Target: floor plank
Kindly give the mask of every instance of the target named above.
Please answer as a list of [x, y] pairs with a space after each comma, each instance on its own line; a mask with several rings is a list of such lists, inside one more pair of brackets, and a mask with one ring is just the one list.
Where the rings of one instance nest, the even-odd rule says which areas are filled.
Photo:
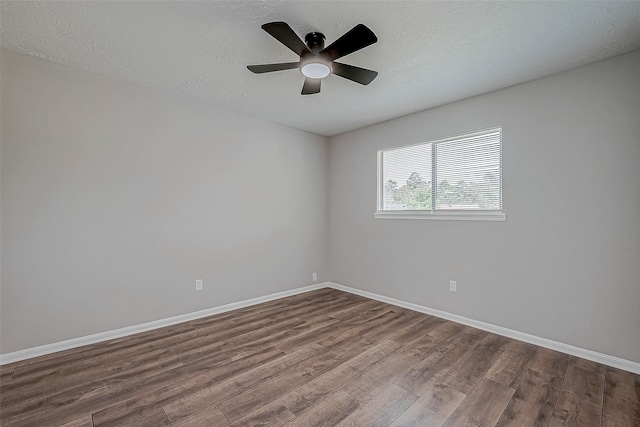
[[216, 426], [223, 427], [229, 425], [228, 421], [216, 406], [211, 406], [206, 410], [192, 414], [182, 419], [182, 421], [170, 424], [174, 427], [209, 427]]
[[554, 427], [566, 426], [579, 427], [600, 426], [601, 422], [602, 407], [593, 401], [584, 397], [569, 391], [563, 390], [560, 395], [551, 419], [549, 426]]
[[606, 376], [603, 406], [603, 414], [602, 425], [607, 427], [619, 425], [640, 427], [640, 375], [633, 375], [619, 369], [610, 367], [606, 367]]
[[292, 390], [280, 398], [280, 399], [296, 416], [331, 395], [346, 385], [357, 381], [369, 367], [391, 355], [402, 346], [389, 341], [385, 341], [377, 346], [359, 354], [348, 361], [299, 387]]
[[519, 384], [526, 373], [530, 365], [533, 361], [533, 357], [537, 349], [534, 345], [518, 341], [513, 340], [504, 346], [504, 350], [496, 362], [491, 367], [488, 371], [485, 377], [491, 380], [515, 389]]
[[537, 427], [548, 426], [562, 386], [563, 377], [557, 376], [547, 372], [541, 372], [530, 369], [523, 379], [499, 420], [496, 426], [503, 427], [522, 427], [526, 426]]
[[512, 388], [485, 378], [479, 382], [473, 390], [462, 402], [448, 419], [444, 426], [450, 427], [467, 426], [494, 426], [497, 422], [515, 392]]
[[442, 383], [435, 383], [413, 404], [390, 425], [393, 427], [402, 427], [429, 426], [438, 427], [443, 425], [460, 404], [467, 396]]
[[539, 348], [533, 359], [530, 369], [535, 371], [547, 373], [557, 377], [564, 377], [569, 363], [570, 356], [566, 354], [545, 348]]
[[485, 375], [500, 358], [504, 351], [504, 345], [509, 342], [508, 338], [490, 334], [481, 340], [479, 344], [469, 352], [462, 357], [451, 367], [450, 372], [444, 376], [443, 382], [458, 391], [465, 394], [469, 394]]
[[96, 427], [141, 426], [139, 427], [148, 426], [171, 426], [171, 422], [170, 422], [162, 408], [147, 408], [146, 410], [128, 414], [116, 420], [98, 421], [94, 416], [93, 421], [93, 425]]
[[295, 416], [279, 401], [276, 400], [260, 406], [258, 410], [251, 413], [235, 421], [232, 425], [234, 427], [257, 427], [261, 426], [278, 427], [289, 423], [295, 420]]
[[562, 388], [563, 389], [579, 395], [594, 402], [599, 405], [602, 403], [604, 390], [604, 374], [602, 374], [591, 371], [573, 365], [568, 367]]
[[360, 407], [338, 425], [340, 427], [351, 426], [370, 427], [384, 427], [388, 426], [409, 407], [418, 399], [418, 397], [397, 386], [391, 384], [379, 393], [361, 402]]
[[334, 367], [347, 359], [346, 355], [333, 352], [318, 351], [315, 356], [301, 360], [290, 367], [272, 375], [259, 383], [255, 384], [248, 390], [228, 398], [218, 404], [218, 407], [229, 421], [233, 423], [246, 415], [263, 407], [287, 392], [292, 388], [303, 384], [318, 376], [322, 373]]
[[359, 405], [358, 401], [345, 392], [340, 390], [320, 401], [316, 406], [303, 412], [293, 421], [287, 424], [289, 426], [297, 426], [302, 427], [306, 426], [323, 427], [335, 427], [357, 409]]

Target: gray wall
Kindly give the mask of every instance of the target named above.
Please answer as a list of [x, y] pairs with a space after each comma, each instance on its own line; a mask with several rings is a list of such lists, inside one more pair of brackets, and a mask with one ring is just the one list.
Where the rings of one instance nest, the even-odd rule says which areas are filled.
[[[2, 198], [1, 353], [5, 353], [199, 310], [311, 284], [311, 272], [318, 272], [320, 282], [327, 279], [328, 243], [327, 197], [328, 145], [326, 138], [222, 110], [168, 98], [133, 86], [2, 49], [2, 129], [1, 184]], [[195, 279], [204, 278], [204, 291], [195, 292]]]
[[[630, 54], [344, 134], [330, 139], [330, 259], [332, 281], [554, 340], [640, 362], [640, 50]], [[376, 203], [376, 153], [378, 149], [493, 127], [503, 126], [504, 207], [507, 214], [507, 222], [483, 222], [373, 219]], [[457, 280], [458, 293], [450, 293], [448, 280]]]
[[[211, 107], [175, 100], [131, 85], [2, 50], [1, 253], [0, 351], [4, 353], [207, 308], [310, 284], [311, 271], [319, 272], [319, 281], [329, 280], [574, 345], [640, 362], [640, 175], [640, 51], [631, 54], [345, 134], [331, 140]], [[505, 223], [482, 222], [374, 219], [377, 149], [476, 130], [494, 126], [504, 126], [504, 204], [508, 217]], [[458, 280], [458, 293], [448, 292], [448, 279]], [[204, 278], [205, 290], [196, 293], [193, 281]]]

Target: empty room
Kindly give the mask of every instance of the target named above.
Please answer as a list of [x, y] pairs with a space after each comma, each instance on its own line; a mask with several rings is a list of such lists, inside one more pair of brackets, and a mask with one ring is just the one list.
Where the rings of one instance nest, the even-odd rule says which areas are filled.
[[531, 426], [640, 427], [640, 1], [0, 1], [0, 426], [153, 426], [448, 427]]

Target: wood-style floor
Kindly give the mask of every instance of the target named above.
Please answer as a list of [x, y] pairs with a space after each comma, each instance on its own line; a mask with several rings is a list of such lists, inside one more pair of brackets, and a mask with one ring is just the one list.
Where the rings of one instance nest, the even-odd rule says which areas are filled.
[[331, 289], [315, 291], [161, 329], [0, 367], [0, 424], [4, 426], [280, 426], [450, 426], [640, 426], [640, 376], [444, 320]]

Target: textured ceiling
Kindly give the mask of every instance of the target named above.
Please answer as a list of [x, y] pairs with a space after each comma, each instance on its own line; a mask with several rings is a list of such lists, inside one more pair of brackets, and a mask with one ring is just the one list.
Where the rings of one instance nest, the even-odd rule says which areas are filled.
[[[187, 1], [39, 2], [1, 1], [1, 43], [3, 47], [135, 83], [144, 86], [326, 136], [334, 135], [367, 125], [530, 80], [640, 48], [640, 1], [576, 2], [485, 2], [311, 1]], [[377, 34], [380, 42], [343, 58], [342, 62], [379, 71], [379, 77], [367, 87], [333, 76], [324, 80], [320, 95], [300, 96], [303, 78], [297, 69], [255, 76], [245, 68], [249, 64], [297, 61], [297, 56], [259, 28], [262, 23], [281, 20], [288, 22], [301, 37], [311, 31], [324, 32], [328, 44], [360, 22], [365, 24]]]

